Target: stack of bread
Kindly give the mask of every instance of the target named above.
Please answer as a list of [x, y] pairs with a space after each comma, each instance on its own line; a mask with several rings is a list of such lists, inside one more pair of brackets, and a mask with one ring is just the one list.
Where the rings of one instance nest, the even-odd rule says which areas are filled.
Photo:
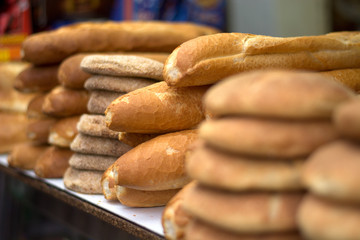
[[0, 153], [6, 153], [11, 152], [16, 145], [27, 141], [26, 132], [26, 127], [29, 121], [26, 116], [26, 110], [28, 104], [35, 95], [32, 93], [21, 93], [12, 88], [17, 75], [27, 67], [28, 63], [18, 62], [0, 63], [0, 129]]
[[[300, 177], [305, 158], [320, 146], [337, 138], [337, 134], [330, 120], [333, 107], [352, 97], [354, 93], [342, 85], [317, 73], [284, 71], [258, 71], [232, 76], [210, 89], [204, 99], [206, 111], [214, 118], [201, 124], [199, 131], [200, 140], [187, 159], [186, 166], [188, 175], [197, 181], [185, 194], [182, 206], [192, 218], [191, 223], [187, 226], [185, 235], [190, 239], [197, 233], [197, 239], [215, 239], [221, 237], [222, 239], [248, 237], [258, 237], [288, 239], [300, 239], [297, 229], [296, 214], [303, 195], [303, 188]], [[175, 232], [167, 229], [166, 232]], [[198, 228], [203, 229], [199, 233]]]
[[321, 239], [325, 240], [346, 239], [359, 239], [360, 233], [359, 227], [360, 219], [360, 194], [358, 185], [360, 180], [359, 176], [360, 166], [360, 98], [356, 98], [340, 105], [336, 108], [333, 114], [333, 122], [337, 131], [338, 131], [342, 138], [326, 145], [317, 150], [309, 159], [304, 168], [302, 176], [303, 181], [309, 192], [302, 203], [298, 215], [298, 219], [299, 225], [304, 235], [308, 239]]
[[[118, 158], [116, 162], [110, 166], [104, 174], [102, 180], [102, 187], [105, 198], [109, 200], [117, 200], [126, 206], [137, 207], [149, 207], [165, 205], [189, 180], [184, 168], [185, 153], [188, 147], [197, 138], [196, 128], [198, 123], [205, 119], [201, 100], [208, 87], [188, 87], [182, 88], [170, 87], [163, 81], [161, 81], [123, 95], [112, 101], [105, 111], [105, 120], [108, 127], [112, 130], [120, 132], [119, 139], [135, 147]], [[161, 80], [163, 67], [155, 71], [150, 71]], [[139, 64], [137, 68], [141, 69], [143, 64]]]
[[89, 114], [83, 114], [77, 125], [77, 129], [79, 133], [71, 144], [71, 148], [75, 153], [71, 158], [69, 163], [70, 165], [64, 177], [64, 183], [67, 188], [78, 192], [92, 194], [102, 194], [101, 179], [104, 172], [111, 165], [122, 155], [126, 152], [131, 149], [131, 146], [118, 140], [118, 132], [108, 129], [105, 123], [105, 111], [108, 105], [118, 97], [127, 93], [154, 83], [160, 80], [163, 67], [163, 63], [167, 57], [167, 54], [157, 53], [128, 53], [127, 55], [121, 54], [103, 55], [89, 55], [84, 58], [81, 63], [81, 68], [91, 76], [85, 81], [84, 86], [88, 91], [90, 95], [87, 107]]
[[[181, 43], [195, 37], [216, 32], [213, 28], [184, 23], [140, 22], [110, 22], [94, 23], [89, 22], [66, 26], [56, 30], [33, 34], [24, 41], [22, 51], [24, 60], [30, 62], [34, 67], [33, 73], [38, 69], [44, 69], [57, 68], [62, 61], [64, 70], [59, 69], [60, 86], [53, 87], [59, 83], [48, 80], [46, 73], [39, 71], [35, 74], [39, 81], [35, 83], [31, 80], [23, 79], [18, 87], [25, 89], [29, 87], [33, 91], [50, 91], [41, 99], [34, 100], [38, 109], [47, 116], [47, 127], [55, 123], [50, 124], [50, 117], [57, 122], [50, 132], [49, 142], [57, 147], [47, 154], [49, 158], [55, 159], [55, 152], [62, 150], [67, 151], [67, 156], [73, 153], [69, 151], [69, 145], [76, 133], [76, 124], [80, 114], [87, 112], [88, 93], [83, 88], [83, 84], [88, 75], [82, 76], [71, 75], [84, 56], [82, 53], [100, 52], [131, 51], [135, 50], [144, 51], [171, 51]], [[32, 133], [28, 135], [34, 138], [43, 137], [45, 140], [45, 124], [38, 123], [34, 128], [41, 128], [42, 132]], [[45, 170], [48, 166], [59, 169], [58, 160], [52, 162], [47, 159]], [[38, 175], [45, 177], [53, 176], [53, 172], [48, 175], [44, 169], [37, 171]], [[36, 156], [28, 154], [34, 164]], [[68, 165], [68, 161], [61, 161], [64, 163], [61, 168], [64, 173], [63, 167]], [[70, 75], [66, 75], [65, 71], [70, 71]], [[41, 121], [46, 121], [42, 114]], [[47, 89], [36, 88], [41, 86]]]

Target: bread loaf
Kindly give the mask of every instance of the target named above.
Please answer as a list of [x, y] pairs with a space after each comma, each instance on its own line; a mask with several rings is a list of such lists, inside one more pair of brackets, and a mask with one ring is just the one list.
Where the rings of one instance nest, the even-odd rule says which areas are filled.
[[64, 148], [60, 148], [53, 146], [51, 147], [50, 147], [40, 156], [36, 162], [34, 169], [35, 173], [38, 177], [47, 178], [62, 178], [66, 170], [69, 166], [69, 160], [73, 153], [71, 150]]
[[106, 199], [110, 201], [118, 201], [116, 193], [115, 181], [113, 172], [114, 164], [112, 164], [103, 174], [101, 181], [102, 192], [105, 198]]
[[26, 130], [28, 125], [30, 121], [27, 118], [25, 114], [17, 113], [10, 113], [0, 112], [0, 153], [5, 153], [9, 152], [18, 144], [27, 141]]
[[186, 173], [192, 178], [205, 185], [226, 190], [235, 191], [249, 191], [254, 190], [277, 191], [298, 190], [302, 190], [301, 173], [305, 159], [283, 159], [269, 158], [263, 159], [241, 155], [237, 155], [223, 152], [202, 143], [189, 153], [186, 159]]
[[207, 112], [214, 116], [235, 115], [243, 115], [265, 117], [271, 117], [293, 119], [331, 119], [332, 113], [336, 106], [354, 97], [355, 93], [341, 84], [331, 80], [330, 78], [317, 73], [301, 71], [271, 71], [257, 71], [249, 73], [244, 73], [229, 77], [210, 89], [206, 94], [204, 98], [204, 102]]
[[101, 194], [102, 191], [101, 186], [101, 179], [103, 172], [101, 171], [79, 170], [75, 169], [76, 168], [69, 167], [65, 172], [63, 180], [64, 180], [64, 184], [67, 189], [77, 192], [81, 193], [90, 194]]
[[14, 88], [22, 92], [43, 92], [48, 91], [55, 87], [55, 86], [59, 85], [58, 78], [57, 80], [58, 65], [50, 65], [48, 66], [30, 66], [22, 71], [16, 78], [14, 84]]
[[328, 71], [321, 72], [323, 75], [331, 77], [335, 80], [341, 83], [355, 91], [358, 92], [360, 91], [360, 68], [352, 68], [348, 69], [343, 69]]
[[132, 147], [135, 147], [140, 144], [154, 138], [158, 136], [158, 134], [143, 134], [135, 133], [119, 132], [118, 135], [118, 140]]
[[164, 206], [180, 189], [175, 189], [156, 191], [147, 191], [137, 190], [120, 186], [116, 186], [116, 192], [117, 198], [119, 202], [126, 206], [131, 207], [155, 207]]
[[104, 75], [124, 77], [139, 77], [153, 79], [160, 81], [163, 80], [162, 73], [163, 68], [164, 64], [158, 61], [143, 57], [131, 55], [91, 55], [84, 58], [81, 63], [81, 67], [84, 71], [94, 75]]
[[104, 115], [106, 109], [111, 102], [117, 98], [125, 94], [122, 93], [106, 91], [101, 91], [97, 90], [95, 91], [90, 91], [90, 96], [87, 105], [88, 112], [94, 114], [100, 114]]
[[42, 118], [33, 121], [28, 124], [26, 132], [27, 136], [28, 139], [39, 144], [47, 144], [50, 132], [50, 130], [57, 120], [54, 118]]
[[49, 117], [48, 115], [42, 112], [42, 106], [44, 102], [46, 96], [45, 92], [44, 94], [40, 94], [33, 97], [28, 104], [27, 107], [26, 113], [28, 118], [31, 119], [36, 119]]
[[76, 54], [71, 56], [70, 56], [63, 60], [59, 67], [57, 75], [58, 80], [61, 85], [67, 88], [76, 89], [83, 89], [85, 81], [92, 75], [85, 72], [80, 68], [80, 64], [84, 57], [85, 57], [90, 54]]
[[48, 142], [53, 145], [60, 147], [64, 147], [69, 148], [71, 143], [75, 137], [78, 133], [76, 126], [80, 118], [80, 116], [72, 116], [74, 117], [69, 117], [63, 118], [59, 120], [51, 127], [50, 132], [48, 138]]
[[296, 216], [297, 210], [302, 198], [302, 193], [292, 192], [236, 192], [228, 192], [217, 189], [209, 188], [196, 184], [189, 189], [185, 194], [184, 199], [183, 206], [186, 212], [194, 217], [218, 227], [222, 229], [239, 233], [269, 233], [294, 231], [297, 229], [296, 220]]
[[152, 21], [145, 22], [139, 21], [134, 21], [112, 22], [108, 21], [99, 23], [93, 22], [80, 23], [67, 26], [51, 31], [34, 34], [27, 38], [23, 43], [22, 49], [23, 51], [23, 59], [38, 65], [42, 64], [57, 63], [61, 61], [67, 57], [76, 53], [85, 52], [127, 51], [135, 51], [170, 52], [183, 42], [202, 35], [219, 32], [211, 27], [202, 26], [189, 23], [171, 23]]
[[86, 80], [84, 87], [88, 90], [102, 90], [107, 91], [127, 93], [150, 85], [156, 82], [154, 81], [146, 78], [124, 77], [119, 77], [100, 75], [95, 75]]
[[360, 203], [360, 193], [358, 190], [358, 182], [360, 181], [360, 177], [358, 173], [360, 170], [360, 145], [349, 141], [342, 140], [338, 140], [320, 147], [319, 149], [310, 156], [304, 167], [302, 175], [302, 179], [305, 186], [316, 195], [347, 202], [353, 202]]
[[357, 98], [346, 102], [338, 106], [333, 113], [333, 121], [335, 125], [335, 127], [339, 133], [340, 134], [345, 137], [356, 140], [360, 140], [360, 99], [359, 97]]
[[131, 147], [115, 139], [104, 138], [91, 136], [79, 133], [72, 142], [70, 148], [74, 151], [79, 153], [101, 155], [117, 157], [121, 156], [125, 153], [129, 151]]
[[37, 145], [33, 143], [29, 142], [23, 142], [16, 145], [8, 157], [8, 162], [9, 166], [18, 168], [26, 170], [33, 170], [35, 167], [38, 158], [48, 149], [48, 145]]
[[209, 120], [200, 125], [199, 132], [199, 137], [203, 139], [212, 146], [225, 151], [258, 157], [283, 158], [289, 158], [306, 157], [320, 146], [336, 139], [338, 135], [334, 127], [330, 121], [293, 121], [285, 120], [281, 121], [277, 119], [251, 118], [230, 117], [214, 120]]
[[68, 89], [61, 86], [55, 88], [45, 97], [44, 102], [42, 106], [42, 111], [47, 114], [56, 117], [67, 117], [81, 114], [87, 112], [87, 104], [89, 97], [87, 91], [83, 90], [76, 90]]
[[204, 117], [202, 106], [202, 98], [208, 87], [200, 87], [178, 88], [170, 87], [164, 82], [160, 82], [134, 91], [117, 98], [106, 108], [106, 123], [109, 128], [116, 131], [140, 133], [164, 133], [187, 129], [195, 127]]
[[97, 115], [83, 114], [77, 124], [77, 130], [81, 133], [87, 135], [98, 137], [110, 138], [117, 139], [118, 137], [118, 132], [113, 131], [107, 128], [105, 121], [105, 116], [101, 115]]
[[5, 91], [9, 91], [7, 90], [13, 89], [13, 84], [18, 74], [28, 67], [30, 64], [25, 62], [19, 61], [9, 61], [7, 62], [1, 62], [0, 65], [0, 72], [2, 73], [0, 76], [0, 92]]
[[185, 171], [185, 152], [189, 144], [191, 144], [197, 137], [195, 130], [188, 130], [161, 135], [139, 145], [120, 157], [114, 164], [113, 173], [116, 185], [123, 186], [139, 190], [150, 191], [155, 191], [181, 188], [190, 181]]
[[7, 112], [20, 113], [24, 113], [28, 110], [27, 109], [29, 103], [33, 98], [37, 96], [37, 93], [22, 93], [17, 91], [13, 89], [9, 89], [9, 90], [0, 91], [0, 111]]
[[267, 69], [271, 68], [286, 69], [304, 69], [322, 71], [350, 68], [356, 68], [360, 66], [360, 36], [359, 32], [336, 32], [317, 36], [307, 36], [283, 38], [241, 33], [222, 33], [199, 37], [186, 42], [173, 51], [165, 63], [163, 75], [166, 82], [172, 86], [191, 86], [212, 84], [228, 76], [241, 72], [257, 69]]
[[69, 161], [69, 165], [74, 168], [82, 170], [91, 170], [104, 171], [108, 169], [117, 159], [117, 157], [98, 155], [94, 155], [86, 154], [76, 153], [71, 156], [71, 157]]
[[344, 204], [315, 196], [310, 194], [304, 198], [299, 208], [298, 217], [298, 223], [304, 237], [311, 240], [324, 239], [328, 240], [351, 239], [357, 239], [360, 234], [359, 224], [360, 220], [360, 210], [359, 205], [352, 205]]

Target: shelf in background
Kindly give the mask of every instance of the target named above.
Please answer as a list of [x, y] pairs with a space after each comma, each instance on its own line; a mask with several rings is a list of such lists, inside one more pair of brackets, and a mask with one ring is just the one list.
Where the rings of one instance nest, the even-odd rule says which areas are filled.
[[36, 176], [33, 171], [21, 170], [9, 167], [7, 163], [7, 155], [0, 155], [0, 171], [12, 176], [33, 187], [49, 194], [65, 202], [102, 220], [111, 224], [116, 227], [142, 239], [164, 239], [161, 223], [161, 215], [164, 207], [148, 208], [130, 208], [122, 205], [118, 202], [112, 202], [108, 201], [101, 195], [91, 195], [76, 193], [65, 188], [62, 179], [43, 179]]

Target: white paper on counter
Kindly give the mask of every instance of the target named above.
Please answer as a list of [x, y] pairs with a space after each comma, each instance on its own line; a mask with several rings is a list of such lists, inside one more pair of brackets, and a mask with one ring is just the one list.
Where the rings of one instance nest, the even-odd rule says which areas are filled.
[[[26, 175], [33, 178], [42, 180], [48, 184], [68, 193], [77, 197], [94, 205], [98, 207], [106, 210], [131, 222], [135, 223], [140, 226], [146, 229], [156, 233], [160, 235], [160, 236], [164, 236], [162, 227], [161, 222], [161, 217], [164, 207], [142, 208], [133, 208], [127, 207], [123, 205], [118, 202], [110, 202], [105, 199], [103, 195], [91, 195], [83, 194], [72, 191], [65, 188], [63, 181], [63, 179], [46, 179], [37, 177], [33, 171], [27, 170], [18, 170]], [[7, 155], [0, 154], [0, 164], [8, 167], [7, 159]]]

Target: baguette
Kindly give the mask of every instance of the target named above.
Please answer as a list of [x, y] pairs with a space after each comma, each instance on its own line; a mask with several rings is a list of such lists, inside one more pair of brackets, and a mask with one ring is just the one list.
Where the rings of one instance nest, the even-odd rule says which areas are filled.
[[80, 116], [75, 116], [71, 117], [63, 118], [59, 120], [51, 127], [48, 138], [48, 142], [53, 145], [60, 147], [64, 147], [69, 148], [71, 143], [77, 134], [78, 132], [76, 127], [78, 122], [80, 118]]
[[22, 93], [17, 91], [13, 89], [9, 89], [9, 90], [0, 91], [0, 111], [6, 112], [21, 113], [25, 113], [27, 110], [28, 105], [31, 100], [39, 94], [37, 93]]
[[130, 55], [91, 55], [84, 58], [81, 63], [81, 69], [91, 74], [96, 75], [105, 75], [121, 77], [139, 77], [152, 79], [160, 81], [163, 80], [162, 73], [163, 68], [164, 64], [158, 61], [143, 57]]
[[69, 165], [74, 168], [82, 170], [91, 170], [104, 171], [108, 169], [117, 159], [117, 157], [108, 156], [96, 155], [84, 154], [78, 153], [74, 153], [71, 157], [69, 161]]
[[150, 191], [155, 191], [181, 188], [190, 181], [190, 180], [185, 171], [185, 152], [189, 144], [190, 144], [196, 139], [197, 135], [195, 130], [186, 130], [178, 132], [161, 135], [139, 145], [123, 155], [114, 163], [113, 172], [116, 185], [127, 187], [139, 190]]
[[47, 114], [54, 117], [67, 117], [82, 114], [87, 112], [87, 104], [89, 97], [87, 91], [83, 90], [76, 90], [68, 89], [60, 86], [55, 88], [49, 93], [47, 95], [44, 100], [42, 107], [42, 111]]
[[13, 89], [13, 84], [18, 74], [19, 74], [25, 69], [30, 66], [30, 64], [25, 62], [17, 61], [10, 61], [6, 62], [1, 62], [0, 65], [0, 73], [1, 71], [0, 80], [0, 92], [5, 91], [7, 91]]
[[119, 132], [118, 135], [118, 140], [132, 147], [135, 147], [140, 144], [145, 142], [158, 136], [160, 134], [141, 134], [135, 133]]
[[53, 146], [51, 147], [50, 147], [40, 156], [36, 162], [34, 169], [35, 173], [38, 177], [47, 178], [62, 178], [66, 170], [69, 166], [69, 160], [73, 153], [70, 149], [60, 148]]
[[333, 117], [332, 119], [335, 125], [336, 130], [344, 137], [355, 140], [360, 140], [360, 98], [358, 97], [350, 101], [348, 101], [338, 106], [333, 113]]
[[28, 119], [39, 119], [48, 117], [48, 115], [42, 112], [42, 106], [44, 102], [45, 98], [47, 94], [40, 94], [35, 96], [29, 101], [26, 112]]
[[70, 56], [63, 61], [62, 62], [59, 67], [57, 77], [58, 79], [60, 84], [65, 87], [73, 89], [83, 89], [85, 81], [92, 75], [85, 72], [80, 68], [80, 64], [84, 57], [85, 57], [90, 54], [75, 54], [77, 55]]
[[49, 147], [48, 145], [37, 145], [31, 142], [23, 142], [16, 145], [8, 157], [8, 162], [9, 166], [26, 170], [33, 170], [35, 167], [36, 163], [38, 159]]
[[50, 130], [57, 120], [53, 118], [41, 118], [43, 119], [38, 119], [29, 123], [26, 130], [27, 138], [35, 143], [40, 144], [47, 144], [50, 132]]
[[104, 115], [107, 107], [114, 100], [123, 95], [125, 94], [123, 93], [114, 92], [106, 91], [101, 91], [98, 90], [94, 91], [90, 91], [90, 96], [87, 105], [88, 112], [94, 114], [100, 114]]
[[131, 207], [155, 207], [164, 206], [180, 189], [175, 189], [156, 191], [145, 191], [128, 188], [120, 186], [115, 186], [117, 199], [118, 199], [120, 203], [126, 206]]
[[106, 123], [109, 128], [115, 131], [139, 133], [163, 133], [176, 131], [193, 128], [204, 119], [204, 115], [202, 107], [202, 98], [208, 87], [200, 87], [178, 88], [170, 87], [164, 82], [160, 82], [134, 91], [117, 98], [107, 108], [105, 113], [106, 117]]
[[30, 66], [22, 71], [16, 78], [14, 84], [14, 88], [22, 92], [45, 92], [50, 90], [59, 84], [57, 77], [58, 65], [52, 65], [48, 66]]
[[167, 60], [165, 64], [163, 73], [165, 81], [172, 86], [192, 86], [212, 84], [228, 76], [241, 72], [259, 69], [273, 68], [284, 69], [303, 69], [321, 71], [350, 68], [356, 68], [360, 66], [360, 36], [359, 32], [336, 32], [323, 35], [282, 38], [241, 33], [222, 33], [199, 37], [184, 43], [174, 50]]
[[108, 138], [117, 139], [118, 137], [118, 132], [113, 131], [109, 129], [106, 127], [105, 118], [103, 115], [97, 115], [83, 114], [77, 124], [77, 129], [80, 133], [91, 136]]
[[358, 92], [360, 91], [360, 68], [354, 68], [350, 69], [342, 69], [329, 71], [319, 72], [322, 74], [326, 76], [332, 77], [334, 80], [339, 82], [350, 88], [355, 91]]
[[99, 75], [95, 75], [86, 80], [86, 81], [84, 85], [85, 89], [90, 90], [88, 91], [95, 90], [100, 90], [116, 92], [123, 93], [127, 93], [136, 90], [140, 88], [146, 87], [156, 82], [154, 81], [146, 78], [124, 77], [119, 77]]
[[100, 194], [102, 193], [101, 184], [101, 179], [103, 172], [101, 171], [80, 170], [70, 167], [69, 167], [65, 172], [63, 180], [64, 182], [65, 187], [70, 190], [81, 193], [90, 194]]
[[103, 174], [101, 181], [102, 192], [106, 200], [113, 201], [118, 200], [117, 197], [116, 192], [115, 181], [113, 172], [114, 164], [112, 164]]
[[34, 34], [27, 38], [22, 44], [23, 59], [38, 65], [60, 62], [67, 57], [76, 53], [87, 52], [132, 51], [170, 52], [183, 42], [202, 35], [215, 33], [219, 31], [213, 28], [189, 23], [171, 23], [156, 21], [134, 21], [112, 22], [108, 21], [99, 23], [93, 22], [80, 23], [67, 26], [51, 31]]

